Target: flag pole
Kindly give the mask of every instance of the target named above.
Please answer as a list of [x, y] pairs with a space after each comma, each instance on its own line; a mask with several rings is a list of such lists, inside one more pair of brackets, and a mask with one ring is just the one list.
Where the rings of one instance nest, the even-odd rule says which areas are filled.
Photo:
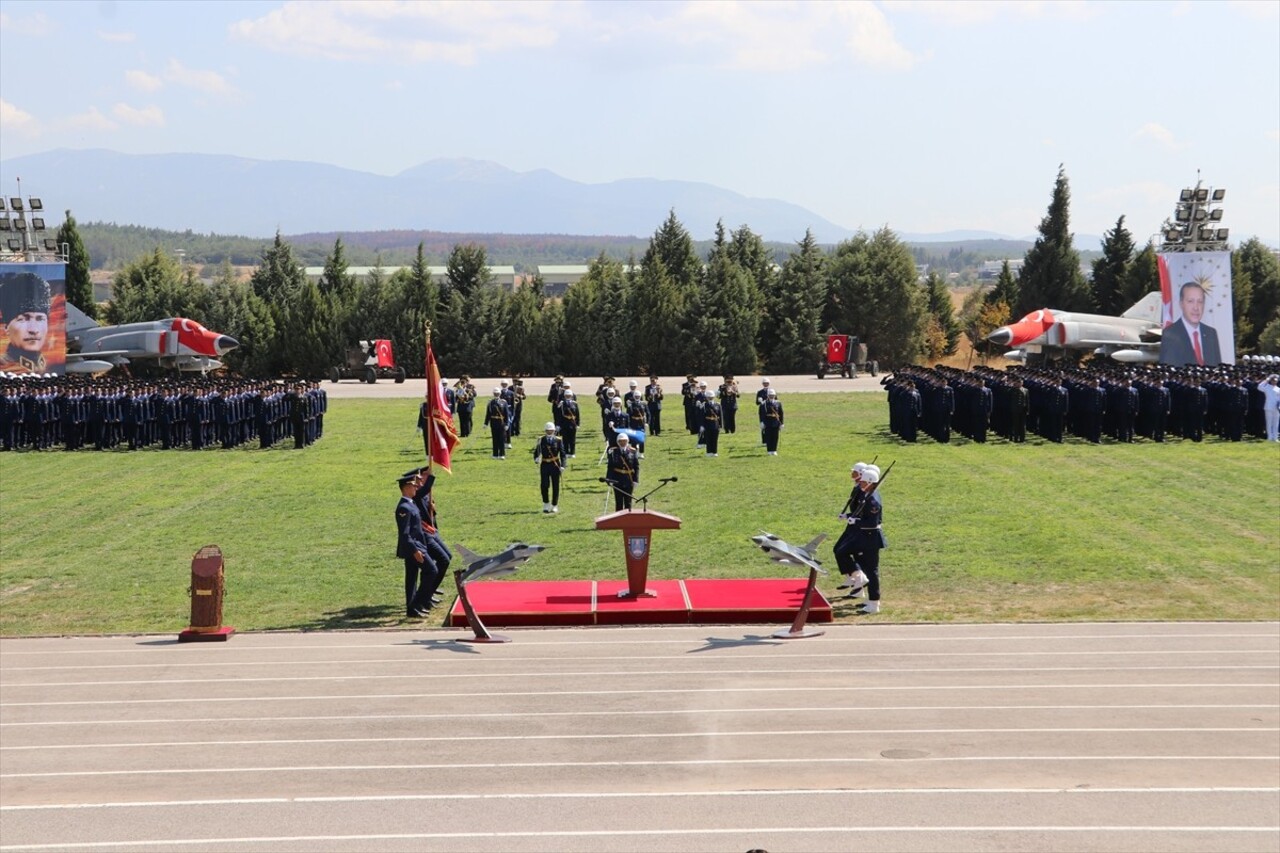
[[424, 373], [426, 389], [425, 402], [427, 413], [425, 428], [429, 431], [427, 450], [426, 468], [430, 474], [433, 462], [430, 443], [433, 433], [434, 401], [433, 390], [430, 386], [431, 380], [430, 371], [431, 325], [429, 320], [424, 323]]

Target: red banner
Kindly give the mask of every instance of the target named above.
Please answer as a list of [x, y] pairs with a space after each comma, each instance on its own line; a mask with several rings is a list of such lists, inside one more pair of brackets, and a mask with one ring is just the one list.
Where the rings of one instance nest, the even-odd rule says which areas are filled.
[[426, 354], [427, 411], [426, 426], [428, 432], [429, 464], [435, 464], [451, 474], [451, 453], [460, 440], [454, 424], [452, 414], [445, 395], [440, 372], [430, 343], [428, 343]]

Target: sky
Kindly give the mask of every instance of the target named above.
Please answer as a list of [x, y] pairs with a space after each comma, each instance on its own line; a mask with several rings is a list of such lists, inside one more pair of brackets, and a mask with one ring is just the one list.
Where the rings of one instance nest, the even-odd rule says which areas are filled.
[[1236, 244], [1253, 235], [1280, 246], [1280, 0], [1003, 2], [763, 2], [397, 2], [370, 0], [355, 2], [0, 2], [0, 159], [56, 149], [104, 148], [126, 153], [198, 153], [325, 163], [387, 176], [438, 157], [489, 160], [520, 172], [543, 168], [585, 184], [643, 177], [705, 182], [749, 196], [786, 200], [850, 229], [889, 228], [910, 234], [977, 228], [1016, 237], [1033, 235], [1046, 211], [1060, 164], [1070, 181], [1072, 231], [1101, 236], [1123, 215], [1137, 243], [1145, 242], [1173, 212], [1179, 188], [1196, 184], [1227, 189], [1224, 222]]

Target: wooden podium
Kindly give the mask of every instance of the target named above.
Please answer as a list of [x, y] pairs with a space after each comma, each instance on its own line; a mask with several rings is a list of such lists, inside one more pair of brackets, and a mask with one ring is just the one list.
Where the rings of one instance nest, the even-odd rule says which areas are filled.
[[618, 599], [629, 599], [641, 597], [655, 597], [656, 593], [646, 590], [651, 534], [654, 529], [679, 529], [682, 521], [674, 516], [647, 510], [623, 510], [599, 517], [595, 521], [596, 528], [603, 530], [622, 530], [623, 536], [629, 589], [618, 593]]

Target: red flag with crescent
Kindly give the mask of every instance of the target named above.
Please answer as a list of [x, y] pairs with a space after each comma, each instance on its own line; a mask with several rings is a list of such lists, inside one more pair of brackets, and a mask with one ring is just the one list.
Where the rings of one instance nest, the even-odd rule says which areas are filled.
[[1174, 320], [1173, 311], [1173, 289], [1167, 262], [1163, 255], [1157, 254], [1157, 260], [1162, 302], [1161, 323], [1162, 329], [1170, 326]]
[[451, 453], [460, 440], [454, 424], [452, 414], [446, 399], [440, 373], [432, 347], [428, 344], [426, 354], [427, 402], [428, 409], [425, 427], [428, 431], [429, 463], [438, 465], [451, 474]]

